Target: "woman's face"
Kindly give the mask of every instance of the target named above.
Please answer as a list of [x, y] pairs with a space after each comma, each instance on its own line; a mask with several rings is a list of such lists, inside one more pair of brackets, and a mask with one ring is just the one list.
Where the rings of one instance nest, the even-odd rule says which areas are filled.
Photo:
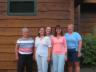
[[44, 28], [40, 28], [39, 33], [41, 34], [39, 35], [44, 35], [44, 31], [45, 33]]
[[61, 33], [61, 29], [59, 28], [56, 29], [57, 34], [60, 34]]
[[73, 25], [69, 25], [68, 28], [68, 32], [71, 33], [74, 31], [74, 26]]
[[23, 37], [27, 38], [28, 36], [29, 38], [30, 34], [28, 30], [27, 32], [23, 32]]
[[48, 34], [48, 36], [51, 32], [51, 27], [47, 27], [46, 30], [46, 34]]

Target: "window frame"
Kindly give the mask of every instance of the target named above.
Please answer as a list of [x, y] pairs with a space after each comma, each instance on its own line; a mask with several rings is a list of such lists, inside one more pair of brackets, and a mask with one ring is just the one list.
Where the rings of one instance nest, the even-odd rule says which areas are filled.
[[87, 13], [85, 12], [90, 13], [96, 13], [96, 4], [94, 3], [84, 3], [82, 4], [80, 9], [81, 13]]
[[[36, 16], [37, 12], [37, 0], [8, 0], [7, 9], [7, 14], [10, 16]], [[12, 12], [11, 14], [10, 9], [10, 2], [13, 1], [34, 1], [34, 12], [30, 13], [32, 12], [21, 13], [23, 12], [19, 13], [16, 13]]]

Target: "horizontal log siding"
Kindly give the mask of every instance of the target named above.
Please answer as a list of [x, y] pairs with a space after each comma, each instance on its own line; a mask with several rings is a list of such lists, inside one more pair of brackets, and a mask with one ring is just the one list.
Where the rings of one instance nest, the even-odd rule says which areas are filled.
[[[25, 27], [29, 27], [31, 31], [31, 35], [34, 36], [36, 36], [38, 32], [38, 28], [42, 27], [42, 26], [46, 27], [47, 26], [51, 26], [53, 30], [56, 25], [61, 25], [63, 28], [64, 33], [66, 30], [67, 24], [73, 23], [74, 22], [73, 15], [73, 0], [37, 0], [37, 15], [35, 16], [8, 16], [7, 13], [7, 6], [8, 8], [7, 3], [8, 3], [7, 0], [0, 0], [0, 72], [16, 72], [16, 63], [14, 51], [15, 43], [17, 39], [21, 36], [21, 28]], [[35, 72], [36, 67], [32, 69], [34, 70]]]

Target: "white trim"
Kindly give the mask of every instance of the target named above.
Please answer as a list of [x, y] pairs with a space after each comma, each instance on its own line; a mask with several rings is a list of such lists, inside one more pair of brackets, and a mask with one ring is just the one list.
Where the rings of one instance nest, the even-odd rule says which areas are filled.
[[32, 40], [23, 41], [17, 40], [17, 43], [34, 43], [34, 41]]
[[32, 54], [32, 52], [27, 52], [29, 53], [19, 51], [20, 54]]

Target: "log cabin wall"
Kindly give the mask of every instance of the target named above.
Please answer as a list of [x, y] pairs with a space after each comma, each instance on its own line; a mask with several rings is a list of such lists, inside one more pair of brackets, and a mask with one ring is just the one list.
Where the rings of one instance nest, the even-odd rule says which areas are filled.
[[96, 35], [96, 12], [95, 14], [91, 13], [84, 13], [83, 15], [82, 13], [81, 19], [80, 28], [80, 32], [84, 34], [91, 33], [95, 33]]
[[74, 10], [74, 21], [75, 31], [78, 31], [79, 33], [80, 27], [79, 29], [80, 21], [80, 5], [79, 5], [75, 7]]
[[[83, 34], [92, 33], [96, 34], [96, 3], [87, 3], [84, 5], [84, 7], [83, 7], [84, 9], [83, 9], [83, 12], [81, 8], [81, 18], [80, 18], [80, 32], [83, 33]], [[82, 6], [81, 7], [82, 7]], [[84, 8], [85, 7], [85, 8]]]
[[80, 31], [80, 26], [79, 28], [80, 24], [80, 6], [83, 2], [83, 0], [75, 0], [74, 3], [74, 21], [75, 31], [81, 32]]
[[35, 16], [8, 16], [7, 13], [7, 6], [8, 8], [7, 3], [8, 3], [7, 0], [0, 0], [0, 72], [16, 72], [16, 63], [14, 51], [15, 43], [17, 39], [22, 35], [20, 33], [21, 29], [21, 28], [25, 27], [29, 27], [31, 29], [32, 35], [32, 36], [36, 36], [38, 32], [38, 28], [40, 28], [42, 26], [46, 27], [47, 26], [52, 26], [50, 27], [54, 28], [54, 26], [58, 25], [58, 24], [62, 26], [64, 31], [66, 31], [66, 28], [67, 24], [73, 23], [74, 21], [73, 12], [74, 14], [73, 5], [74, 7], [73, 2], [73, 0], [37, 0], [37, 15]]

